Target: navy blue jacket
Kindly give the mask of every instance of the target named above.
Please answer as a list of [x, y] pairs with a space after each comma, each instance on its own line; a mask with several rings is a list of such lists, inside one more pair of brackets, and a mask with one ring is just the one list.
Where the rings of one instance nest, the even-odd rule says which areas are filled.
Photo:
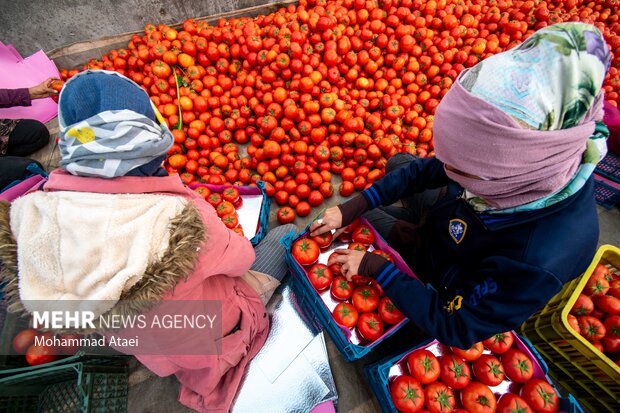
[[599, 233], [597, 213], [594, 198], [592, 177], [579, 192], [560, 202], [542, 209], [506, 215], [477, 214], [461, 196], [463, 189], [446, 176], [442, 163], [435, 158], [415, 159], [408, 165], [387, 175], [362, 193], [371, 208], [381, 205], [390, 205], [398, 200], [427, 189], [447, 186], [447, 195], [441, 198], [429, 212], [426, 219], [417, 230], [422, 243], [417, 247], [414, 257], [408, 260], [413, 270], [423, 279], [435, 281], [425, 284], [402, 273], [391, 263], [384, 264], [374, 275], [392, 301], [416, 325], [445, 344], [466, 348], [497, 333], [514, 329], [544, 305], [562, 288], [563, 284], [583, 273], [595, 254]]

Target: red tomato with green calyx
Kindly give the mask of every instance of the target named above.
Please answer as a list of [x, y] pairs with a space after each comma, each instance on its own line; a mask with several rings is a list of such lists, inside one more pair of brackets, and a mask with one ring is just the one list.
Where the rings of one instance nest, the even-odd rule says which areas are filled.
[[347, 281], [345, 277], [341, 276], [336, 276], [333, 280], [331, 286], [331, 293], [334, 298], [338, 300], [346, 300], [350, 298], [352, 294], [353, 290], [353, 284], [349, 281]]
[[440, 365], [441, 371], [440, 376], [442, 381], [447, 385], [456, 390], [461, 389], [468, 385], [471, 379], [471, 373], [469, 365], [462, 358], [452, 354], [446, 354], [440, 358]]
[[350, 328], [355, 327], [358, 322], [359, 315], [357, 311], [354, 306], [348, 303], [339, 303], [334, 309], [332, 315], [337, 324]]
[[531, 359], [522, 351], [516, 348], [512, 348], [503, 354], [501, 359], [506, 377], [514, 382], [520, 383], [524, 383], [533, 377], [534, 369]]
[[384, 322], [384, 323], [392, 325], [398, 324], [400, 322], [405, 319], [404, 315], [392, 302], [388, 297], [382, 297], [379, 304], [378, 311], [379, 315]]
[[309, 238], [301, 238], [294, 242], [292, 246], [292, 254], [299, 264], [304, 265], [310, 265], [316, 262], [320, 254], [320, 250], [319, 246], [316, 241]]
[[317, 263], [312, 266], [308, 271], [308, 277], [313, 287], [318, 291], [322, 291], [326, 289], [331, 285], [333, 277], [331, 270], [327, 266], [323, 264]]
[[440, 366], [439, 361], [433, 353], [425, 349], [419, 349], [412, 352], [407, 358], [407, 364], [409, 372], [422, 384], [428, 384], [437, 380], [440, 375]]
[[531, 408], [523, 398], [515, 394], [511, 393], [504, 393], [499, 399], [497, 405], [496, 413], [533, 413]]
[[492, 355], [483, 354], [480, 358], [474, 361], [472, 367], [475, 377], [481, 382], [492, 387], [499, 385], [504, 379], [505, 375], [502, 364], [498, 358]]
[[512, 332], [505, 332], [501, 333], [498, 333], [488, 339], [484, 340], [482, 344], [494, 353], [498, 354], [502, 354], [509, 350], [512, 346], [514, 341], [514, 337]]
[[324, 233], [323, 234], [312, 237], [318, 244], [320, 248], [324, 249], [330, 246], [333, 240], [333, 234], [329, 231]]
[[456, 400], [453, 390], [449, 387], [440, 381], [433, 381], [425, 387], [425, 407], [432, 413], [442, 413], [455, 412]]
[[379, 295], [376, 289], [370, 286], [361, 286], [354, 289], [352, 296], [352, 302], [355, 307], [360, 313], [364, 313], [373, 311], [378, 308], [380, 299], [379, 300]]
[[373, 232], [368, 226], [364, 225], [359, 225], [353, 232], [351, 237], [353, 242], [358, 243], [365, 245], [370, 245], [374, 242], [375, 238]]
[[390, 384], [390, 396], [397, 410], [403, 413], [414, 413], [420, 411], [424, 405], [425, 395], [420, 385], [413, 377], [406, 375], [402, 375], [395, 378]]
[[357, 324], [357, 328], [360, 335], [365, 339], [371, 342], [375, 341], [383, 335], [384, 329], [384, 325], [378, 314], [371, 312], [359, 314], [359, 319]]
[[554, 413], [558, 411], [559, 407], [559, 398], [554, 388], [546, 381], [539, 379], [532, 379], [524, 384], [520, 392], [521, 397], [524, 399], [535, 413]]
[[497, 402], [494, 394], [487, 385], [472, 380], [466, 387], [461, 390], [461, 402], [467, 411], [473, 413], [495, 413]]

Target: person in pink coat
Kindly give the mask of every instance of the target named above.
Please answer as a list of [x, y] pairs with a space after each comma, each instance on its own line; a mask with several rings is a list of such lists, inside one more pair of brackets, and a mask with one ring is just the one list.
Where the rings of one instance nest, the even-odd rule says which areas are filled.
[[174, 139], [167, 127], [159, 123], [147, 94], [134, 82], [113, 72], [86, 71], [66, 82], [59, 101], [61, 168], [52, 172], [42, 190], [17, 198], [12, 204], [0, 203], [0, 260], [5, 267], [4, 292], [11, 308], [29, 313], [36, 300], [101, 303], [101, 313], [118, 310], [118, 302], [161, 302], [185, 300], [219, 300], [222, 306], [221, 336], [215, 338], [222, 345], [220, 354], [175, 354], [173, 348], [163, 354], [135, 355], [139, 361], [159, 376], [175, 374], [180, 383], [179, 401], [196, 411], [225, 412], [230, 409], [247, 365], [263, 345], [269, 332], [269, 319], [264, 305], [269, 294], [287, 273], [279, 238], [295, 226], [280, 227], [268, 234], [255, 250], [247, 239], [230, 230], [222, 223], [213, 207], [200, 195], [184, 186], [177, 175], [169, 176], [160, 166]]

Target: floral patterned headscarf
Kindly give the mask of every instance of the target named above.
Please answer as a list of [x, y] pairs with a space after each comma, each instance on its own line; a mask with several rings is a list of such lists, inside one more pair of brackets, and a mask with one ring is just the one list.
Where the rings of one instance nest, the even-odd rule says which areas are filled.
[[566, 129], [577, 125], [591, 106], [602, 85], [606, 72], [610, 64], [610, 54], [601, 34], [595, 27], [587, 24], [572, 22], [552, 25], [538, 31], [517, 47], [509, 51], [491, 57], [480, 63], [465, 73], [460, 80], [462, 86], [476, 96], [497, 107], [527, 127], [539, 130], [549, 130]]
[[[434, 135], [436, 156], [453, 170], [445, 170], [449, 178], [457, 182], [466, 190], [465, 197], [477, 212], [506, 213], [543, 208], [558, 202], [574, 194], [584, 186], [600, 159], [605, 155], [608, 130], [602, 122], [603, 95], [601, 88], [610, 59], [609, 51], [597, 27], [581, 23], [562, 23], [539, 30], [518, 47], [491, 57], [462, 73], [439, 106], [435, 115]], [[473, 175], [483, 179], [469, 178]]]

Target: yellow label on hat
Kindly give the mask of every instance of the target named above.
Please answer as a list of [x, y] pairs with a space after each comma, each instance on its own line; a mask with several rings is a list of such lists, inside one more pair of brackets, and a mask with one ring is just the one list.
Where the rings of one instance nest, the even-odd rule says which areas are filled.
[[66, 134], [76, 139], [83, 144], [94, 141], [95, 137], [94, 131], [91, 128], [85, 127], [77, 129], [72, 127]]

